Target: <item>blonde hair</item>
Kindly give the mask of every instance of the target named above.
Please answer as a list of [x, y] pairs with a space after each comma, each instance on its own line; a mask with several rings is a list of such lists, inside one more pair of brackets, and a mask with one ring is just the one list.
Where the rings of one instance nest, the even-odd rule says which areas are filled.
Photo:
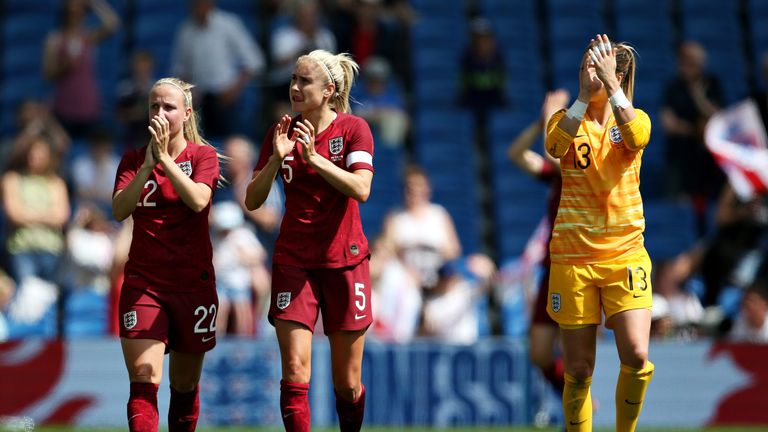
[[350, 54], [346, 53], [334, 54], [324, 50], [318, 49], [301, 56], [297, 59], [297, 63], [306, 58], [316, 61], [323, 69], [328, 79], [326, 84], [331, 83], [335, 88], [333, 93], [328, 104], [337, 111], [345, 113], [350, 112], [350, 91], [354, 81], [355, 77], [359, 70], [359, 66], [352, 58]]
[[152, 88], [153, 89], [160, 85], [166, 84], [174, 87], [181, 91], [184, 98], [185, 107], [191, 108], [192, 112], [189, 119], [184, 122], [183, 129], [184, 138], [199, 145], [211, 145], [203, 138], [198, 125], [198, 115], [193, 106], [193, 100], [191, 90], [195, 85], [186, 82], [178, 78], [172, 77], [165, 77], [156, 81]]
[[616, 48], [616, 74], [620, 73], [624, 75], [621, 84], [622, 89], [626, 96], [630, 101], [633, 99], [633, 95], [635, 83], [635, 77], [637, 53], [635, 48], [625, 42], [620, 42], [612, 45]]

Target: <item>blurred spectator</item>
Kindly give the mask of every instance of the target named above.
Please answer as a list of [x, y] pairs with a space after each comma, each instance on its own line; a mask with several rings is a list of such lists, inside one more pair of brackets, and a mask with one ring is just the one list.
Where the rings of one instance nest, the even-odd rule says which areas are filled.
[[363, 65], [372, 57], [379, 57], [385, 59], [395, 70], [395, 74], [403, 83], [407, 77], [407, 60], [410, 56], [408, 38], [408, 29], [413, 11], [409, 12], [410, 6], [407, 1], [398, 0], [394, 1], [378, 0], [340, 0], [335, 2], [335, 10], [331, 11], [334, 19], [334, 30], [338, 43], [338, 51], [350, 53], [359, 64]]
[[271, 67], [269, 81], [270, 119], [278, 119], [291, 110], [286, 97], [289, 86], [294, 65], [299, 56], [316, 49], [322, 49], [332, 52], [337, 52], [337, 43], [334, 35], [325, 25], [323, 11], [320, 3], [316, 0], [291, 0], [288, 4], [288, 12], [291, 18], [290, 22], [277, 28], [273, 33], [270, 41]]
[[72, 163], [70, 176], [74, 188], [73, 192], [76, 206], [80, 206], [84, 204], [95, 204], [99, 209], [107, 214], [111, 213], [113, 185], [120, 159], [113, 150], [114, 144], [113, 137], [107, 128], [95, 129], [89, 134], [86, 152], [75, 157]]
[[370, 269], [372, 288], [372, 302], [374, 321], [372, 329], [372, 336], [384, 342], [408, 343], [416, 336], [420, 323], [422, 307], [422, 295], [419, 275], [405, 265], [400, 259], [390, 244], [380, 238], [374, 244], [371, 255]]
[[395, 81], [391, 74], [391, 68], [387, 61], [379, 57], [372, 57], [362, 66], [362, 83], [352, 87], [352, 98], [358, 103], [353, 106], [354, 113], [362, 117], [369, 123], [376, 141], [388, 147], [403, 147], [409, 128], [409, 119], [403, 90], [399, 82]]
[[411, 166], [405, 170], [404, 190], [404, 207], [396, 210], [387, 216], [382, 232], [382, 238], [408, 268], [418, 275], [420, 285], [426, 289], [431, 289], [436, 285], [438, 277], [437, 270], [446, 263], [458, 258], [461, 253], [461, 247], [453, 220], [445, 208], [438, 204], [431, 202], [431, 186], [426, 174], [421, 168]]
[[498, 48], [496, 38], [490, 22], [483, 18], [474, 18], [470, 25], [470, 41], [463, 54], [460, 61], [460, 89], [459, 102], [463, 106], [473, 111], [479, 128], [483, 128], [487, 121], [486, 117], [491, 110], [506, 105], [505, 88], [505, 81], [506, 77], [504, 60], [501, 52]]
[[8, 321], [7, 323], [6, 314], [7, 308], [13, 298], [15, 291], [15, 282], [6, 274], [4, 270], [0, 269], [0, 342], [8, 341], [9, 334]]
[[51, 114], [48, 106], [44, 103], [38, 100], [32, 99], [24, 99], [19, 103], [16, 113], [16, 130], [14, 135], [9, 139], [3, 141], [0, 151], [0, 163], [4, 166], [8, 159], [12, 148], [24, 145], [21, 141], [36, 140], [38, 136], [45, 135], [51, 143], [55, 151], [59, 154], [64, 154], [69, 150], [71, 143], [70, 137], [56, 118]]
[[138, 51], [131, 57], [131, 75], [117, 85], [117, 115], [124, 128], [124, 133], [122, 145], [124, 150], [141, 147], [149, 141], [150, 135], [147, 128], [149, 116], [149, 105], [147, 96], [156, 79], [154, 58], [149, 51]]
[[[98, 43], [116, 31], [120, 25], [120, 18], [105, 0], [64, 0], [62, 4], [60, 27], [52, 31], [46, 39], [43, 62], [43, 69], [45, 77], [54, 83], [53, 112], [61, 121], [68, 133], [75, 139], [84, 137], [90, 132], [90, 128], [100, 119], [100, 100], [94, 63], [94, 49]], [[93, 10], [100, 21], [100, 26], [94, 29], [86, 28], [87, 9]]]
[[760, 280], [749, 287], [745, 292], [742, 298], [740, 312], [730, 332], [729, 337], [732, 341], [738, 342], [757, 343], [763, 344], [768, 343], [768, 290], [765, 281]]
[[[657, 309], [657, 298], [659, 305], [659, 309], [665, 312], [665, 317], [669, 318], [669, 331], [664, 335], [668, 338], [689, 340], [698, 338], [700, 334], [704, 332], [707, 318], [704, 308], [698, 296], [686, 285], [686, 280], [692, 273], [691, 265], [693, 260], [691, 255], [683, 254], [668, 262], [657, 263], [655, 277], [652, 314], [658, 313]], [[691, 253], [695, 256], [699, 252], [695, 251]]]
[[201, 95], [201, 112], [202, 126], [207, 137], [213, 139], [221, 139], [235, 132], [239, 98], [246, 85], [263, 72], [265, 61], [262, 50], [236, 15], [216, 8], [214, 0], [191, 0], [191, 16], [178, 29], [174, 43], [172, 66], [173, 75], [196, 85], [197, 95]]
[[108, 220], [105, 212], [97, 206], [85, 204], [78, 209], [66, 234], [66, 258], [63, 265], [62, 278], [63, 285], [70, 290], [88, 290], [103, 294], [109, 293], [110, 284], [110, 273], [115, 246], [116, 231], [114, 226]]
[[674, 323], [669, 311], [669, 306], [664, 296], [654, 293], [653, 296], [653, 301], [651, 321], [651, 332], [650, 337], [653, 339], [666, 339], [672, 336], [674, 329]]
[[26, 278], [35, 276], [50, 281], [54, 281], [59, 259], [64, 249], [64, 234], [63, 229], [69, 218], [70, 207], [67, 189], [64, 181], [57, 173], [59, 161], [50, 141], [43, 135], [38, 135], [36, 138], [19, 142], [10, 155], [6, 171], [0, 180], [3, 208], [6, 214], [9, 230], [6, 245], [10, 261], [10, 272], [19, 285]]
[[225, 177], [230, 182], [229, 194], [219, 194], [222, 198], [227, 198], [240, 204], [250, 223], [254, 224], [259, 239], [267, 251], [267, 255], [270, 260], [282, 218], [284, 202], [283, 195], [278, 182], [273, 182], [270, 192], [265, 203], [258, 209], [251, 211], [246, 210], [244, 203], [247, 186], [251, 180], [256, 162], [256, 153], [253, 143], [244, 136], [232, 136], [224, 142], [224, 154], [228, 159], [222, 166], [225, 171]]
[[487, 294], [497, 267], [487, 256], [478, 254], [466, 258], [466, 271], [462, 270], [460, 262], [453, 262], [447, 263], [440, 268], [438, 282], [425, 298], [422, 312], [421, 335], [432, 337], [442, 342], [461, 344], [471, 344], [476, 342], [479, 336], [480, 324], [480, 309], [477, 303]]
[[744, 288], [753, 282], [757, 271], [757, 265], [765, 254], [760, 245], [765, 236], [768, 225], [768, 196], [764, 194], [748, 202], [741, 202], [730, 185], [725, 184], [717, 207], [716, 226], [713, 235], [675, 258], [668, 264], [659, 269], [659, 292], [669, 297], [669, 292], [673, 292], [694, 274], [701, 273], [704, 283], [703, 306], [717, 305], [721, 291], [727, 286], [738, 286]]
[[266, 265], [266, 252], [251, 229], [246, 226], [242, 207], [233, 201], [223, 201], [212, 206], [211, 221], [213, 236], [214, 263], [219, 301], [219, 307], [216, 319], [216, 328], [219, 335], [227, 334], [230, 318], [234, 325], [230, 333], [238, 335], [253, 335], [256, 329], [256, 324], [266, 317], [271, 280]]
[[706, 52], [698, 42], [687, 41], [678, 47], [678, 76], [668, 82], [664, 91], [661, 119], [666, 137], [666, 160], [668, 168], [665, 172], [668, 192], [674, 198], [682, 197], [692, 201], [697, 220], [697, 234], [702, 237], [707, 231], [708, 227], [706, 218], [708, 203], [715, 198], [724, 181], [724, 175], [705, 146], [703, 135], [706, 122], [722, 106], [723, 96], [719, 79], [706, 71]]

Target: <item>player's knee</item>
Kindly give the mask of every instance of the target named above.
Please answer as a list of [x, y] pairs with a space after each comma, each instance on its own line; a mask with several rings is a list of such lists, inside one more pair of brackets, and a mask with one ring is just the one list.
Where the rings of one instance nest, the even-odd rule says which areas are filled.
[[130, 372], [130, 378], [131, 382], [146, 383], [159, 382], [159, 377], [160, 371], [155, 370], [152, 364], [148, 363], [135, 364]]
[[594, 369], [594, 361], [590, 362], [589, 360], [579, 360], [577, 361], [573, 361], [566, 365], [566, 372], [575, 378], [580, 379], [585, 379], [591, 377], [593, 373]]
[[188, 377], [175, 377], [171, 380], [170, 384], [173, 389], [180, 393], [188, 393], [194, 391], [198, 384], [198, 380], [194, 378]]
[[287, 381], [304, 383], [309, 382], [310, 376], [310, 368], [297, 358], [293, 358], [285, 362], [283, 366], [283, 376]]
[[648, 358], [648, 350], [640, 347], [635, 347], [627, 358], [622, 360], [622, 363], [626, 365], [635, 369], [642, 369], [645, 365]]
[[340, 387], [335, 385], [334, 390], [337, 398], [343, 399], [348, 402], [353, 402], [357, 400], [360, 396], [363, 387], [348, 386], [344, 386]]

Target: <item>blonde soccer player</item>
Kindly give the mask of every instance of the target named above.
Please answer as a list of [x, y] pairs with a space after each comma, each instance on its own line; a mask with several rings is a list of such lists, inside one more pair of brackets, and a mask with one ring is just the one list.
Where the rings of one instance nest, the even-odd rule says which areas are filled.
[[552, 116], [547, 126], [546, 149], [554, 157], [560, 159], [563, 186], [550, 248], [551, 262], [548, 313], [560, 325], [564, 359], [565, 381], [563, 403], [566, 431], [592, 431], [591, 379], [594, 370], [597, 330], [604, 313], [606, 326], [613, 330], [621, 364], [616, 391], [616, 431], [634, 431], [654, 366], [648, 359], [648, 352], [651, 317], [651, 262], [643, 243], [644, 220], [639, 181], [642, 154], [650, 138], [651, 125], [648, 114], [632, 106], [636, 60], [635, 49], [624, 43], [612, 44], [604, 33], [591, 41], [581, 61], [578, 98], [569, 109], [559, 111]]

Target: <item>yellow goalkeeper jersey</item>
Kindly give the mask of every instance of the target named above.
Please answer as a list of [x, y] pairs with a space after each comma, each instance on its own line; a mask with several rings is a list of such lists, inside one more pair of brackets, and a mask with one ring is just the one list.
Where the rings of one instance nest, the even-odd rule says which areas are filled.
[[563, 109], [552, 116], [547, 126], [546, 149], [551, 155], [561, 160], [562, 180], [562, 192], [550, 247], [552, 263], [575, 264], [593, 264], [619, 261], [632, 255], [643, 248], [643, 233], [645, 225], [642, 201], [639, 189], [642, 152], [650, 140], [651, 123], [647, 113], [635, 108], [636, 118], [623, 125], [617, 125], [612, 115], [604, 129], [585, 116], [575, 137], [569, 135], [556, 125], [565, 113]]

